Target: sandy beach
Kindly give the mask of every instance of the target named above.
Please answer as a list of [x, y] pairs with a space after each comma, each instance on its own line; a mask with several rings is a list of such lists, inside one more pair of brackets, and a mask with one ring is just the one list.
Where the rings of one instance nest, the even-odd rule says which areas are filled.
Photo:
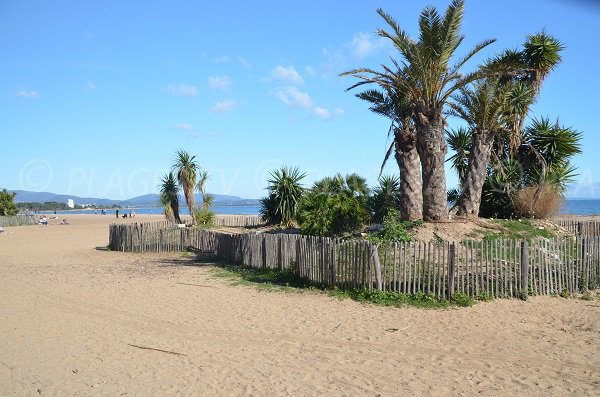
[[130, 254], [95, 249], [107, 245], [109, 223], [148, 220], [149, 216], [128, 220], [98, 215], [70, 215], [68, 225], [7, 227], [0, 240], [0, 395], [5, 396], [231, 396], [242, 395], [265, 396], [284, 395], [397, 396], [401, 395], [472, 396], [532, 396], [597, 395], [600, 388], [600, 302], [536, 296], [526, 301], [499, 300], [459, 309], [437, 310], [381, 307], [332, 298], [320, 293], [269, 292], [246, 286], [236, 286], [214, 276], [213, 268], [185, 254]]

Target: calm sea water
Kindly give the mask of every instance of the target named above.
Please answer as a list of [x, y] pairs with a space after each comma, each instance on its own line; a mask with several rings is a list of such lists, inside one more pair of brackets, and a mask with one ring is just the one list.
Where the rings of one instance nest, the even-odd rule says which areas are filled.
[[[561, 214], [589, 215], [600, 214], [600, 198], [593, 200], [566, 200], [561, 208]], [[260, 206], [217, 206], [212, 209], [216, 214], [236, 214], [253, 215], [259, 213]], [[162, 214], [162, 208], [138, 208], [134, 210], [136, 214]], [[99, 213], [99, 210], [73, 210], [69, 211], [57, 211], [57, 214], [90, 214]], [[188, 214], [187, 208], [181, 206], [180, 214]], [[107, 214], [115, 215], [115, 210], [107, 210]], [[124, 210], [127, 214], [130, 209], [120, 210], [121, 214]], [[52, 211], [46, 211], [47, 214], [52, 214]]]
[[600, 199], [591, 199], [589, 200], [566, 200], [561, 208], [561, 214], [587, 215], [600, 214]]
[[[255, 215], [259, 213], [260, 206], [216, 206], [211, 209], [216, 213], [221, 214]], [[131, 209], [137, 214], [163, 214], [163, 208], [153, 207], [155, 208], [139, 208]], [[100, 210], [69, 210], [67, 211], [57, 211], [56, 214], [100, 214]], [[188, 208], [180, 207], [180, 214], [185, 215], [189, 214]], [[119, 214], [129, 213], [130, 209], [120, 209]], [[107, 211], [107, 215], [115, 215], [115, 210], [109, 209]], [[39, 213], [53, 214], [53, 211], [43, 211]]]

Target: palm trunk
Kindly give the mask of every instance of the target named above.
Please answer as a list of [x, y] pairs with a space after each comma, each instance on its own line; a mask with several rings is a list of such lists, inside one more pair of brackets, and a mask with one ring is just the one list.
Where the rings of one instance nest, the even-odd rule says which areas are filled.
[[195, 225], [197, 223], [195, 222], [194, 209], [195, 205], [194, 192], [195, 185], [193, 185], [190, 187], [185, 188], [184, 193], [186, 201], [186, 202], [192, 222], [192, 225]]
[[415, 138], [414, 131], [395, 131], [395, 157], [399, 168], [400, 176], [400, 210], [402, 219], [411, 220], [423, 219], [423, 205], [422, 186], [420, 170], [420, 160], [415, 145]]
[[176, 196], [175, 201], [171, 201], [170, 205], [172, 209], [175, 221], [179, 224], [181, 223], [181, 221], [179, 213], [179, 206], [178, 199]]
[[487, 164], [488, 164], [492, 146], [494, 141], [492, 132], [486, 131], [477, 131], [473, 136], [473, 144], [469, 159], [468, 169], [466, 177], [462, 187], [462, 192], [457, 204], [457, 215], [464, 217], [478, 217], [481, 203], [482, 191], [486, 176]]
[[443, 221], [449, 219], [449, 211], [447, 197], [445, 170], [445, 157], [447, 149], [445, 138], [444, 120], [440, 112], [432, 111], [429, 116], [419, 113], [415, 120], [417, 127], [417, 148], [421, 162], [422, 170], [422, 178], [423, 184], [422, 188], [423, 200], [423, 219], [427, 221]]

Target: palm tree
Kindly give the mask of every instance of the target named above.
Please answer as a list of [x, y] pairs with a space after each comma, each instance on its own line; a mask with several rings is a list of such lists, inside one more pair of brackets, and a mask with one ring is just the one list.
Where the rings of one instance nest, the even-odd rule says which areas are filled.
[[176, 174], [177, 180], [183, 191], [188, 209], [191, 217], [192, 217], [192, 224], [195, 224], [194, 215], [194, 208], [195, 204], [194, 191], [196, 187], [196, 179], [199, 168], [199, 166], [195, 159], [196, 158], [180, 148], [175, 155], [175, 163], [173, 166], [173, 170]]
[[445, 140], [445, 120], [443, 113], [446, 103], [454, 92], [472, 82], [485, 77], [485, 73], [481, 70], [463, 75], [460, 72], [465, 63], [495, 40], [486, 40], [477, 45], [455, 64], [451, 66], [450, 61], [465, 37], [460, 34], [464, 5], [463, 0], [453, 0], [443, 17], [438, 12], [435, 7], [426, 7], [422, 12], [419, 19], [420, 41], [412, 40], [407, 33], [403, 31], [393, 18], [380, 9], [377, 11], [391, 28], [391, 33], [381, 29], [377, 30], [380, 36], [391, 40], [403, 59], [404, 67], [395, 72], [384, 66], [384, 73], [368, 69], [358, 69], [347, 72], [342, 75], [352, 75], [362, 80], [354, 86], [370, 83], [381, 83], [386, 77], [386, 73], [396, 74], [394, 81], [400, 93], [411, 103], [413, 110], [412, 120], [415, 124], [417, 148], [421, 161], [423, 186], [423, 219], [432, 221], [448, 219], [448, 208], [444, 165], [447, 148]]
[[370, 110], [392, 120], [389, 132], [393, 132], [394, 139], [385, 156], [380, 171], [380, 175], [389, 157], [393, 151], [399, 170], [399, 207], [401, 218], [409, 220], [422, 219], [422, 188], [419, 157], [416, 148], [416, 142], [414, 124], [411, 119], [411, 110], [410, 106], [399, 93], [394, 90], [384, 86], [383, 91], [373, 90], [367, 90], [356, 95], [359, 98], [371, 103]]
[[504, 131], [505, 126], [504, 119], [507, 94], [510, 90], [510, 86], [506, 87], [501, 86], [497, 79], [489, 78], [474, 83], [470, 86], [461, 87], [458, 93], [453, 96], [454, 102], [450, 103], [449, 113], [462, 118], [468, 125], [471, 135], [470, 150], [466, 172], [462, 168], [463, 178], [461, 182], [461, 192], [457, 204], [457, 215], [465, 217], [478, 217], [482, 191], [487, 174], [487, 168], [494, 139]]
[[171, 218], [178, 223], [181, 223], [179, 212], [179, 186], [173, 173], [174, 172], [170, 172], [164, 175], [160, 181], [159, 189], [160, 193], [160, 201], [165, 208], [165, 215], [169, 221]]

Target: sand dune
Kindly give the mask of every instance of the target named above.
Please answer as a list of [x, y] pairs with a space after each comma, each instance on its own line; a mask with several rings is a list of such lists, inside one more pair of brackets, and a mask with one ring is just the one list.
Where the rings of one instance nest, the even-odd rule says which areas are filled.
[[143, 255], [103, 251], [94, 248], [107, 245], [108, 225], [115, 218], [82, 215], [69, 217], [71, 225], [9, 227], [0, 240], [0, 396], [82, 396], [249, 395], [260, 396], [287, 395], [394, 396], [403, 395], [472, 396], [537, 395], [542, 396], [597, 395], [600, 388], [600, 302], [557, 298], [532, 298], [528, 301], [500, 300], [464, 309], [432, 310], [387, 308], [337, 300], [318, 293], [263, 292], [251, 287], [233, 286], [214, 276], [210, 266], [200, 265], [184, 254]]

